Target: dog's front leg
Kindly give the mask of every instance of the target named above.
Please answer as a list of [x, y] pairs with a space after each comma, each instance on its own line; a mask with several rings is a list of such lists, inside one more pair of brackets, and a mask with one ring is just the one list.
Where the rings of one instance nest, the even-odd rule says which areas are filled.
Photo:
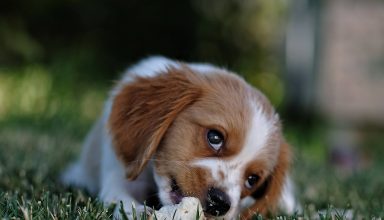
[[[99, 198], [103, 201], [105, 205], [116, 204], [116, 207], [114, 213], [114, 219], [121, 219], [123, 210], [129, 219], [133, 219], [134, 215], [139, 216], [145, 213], [145, 214], [149, 215], [152, 210], [146, 207], [135, 199], [129, 192], [126, 187], [128, 185], [121, 181], [121, 179], [117, 181], [115, 174], [111, 173], [106, 176], [107, 180], [103, 181], [102, 188], [99, 194]], [[122, 180], [125, 181], [127, 180]]]
[[104, 139], [102, 153], [102, 161], [100, 180], [100, 185], [99, 198], [103, 201], [105, 205], [115, 204], [117, 205], [114, 212], [114, 219], [121, 219], [121, 207], [120, 203], [122, 202], [124, 211], [129, 219], [133, 219], [134, 215], [139, 216], [143, 214], [149, 215], [152, 211], [152, 209], [148, 207], [144, 207], [143, 202], [145, 200], [145, 196], [150, 186], [146, 178], [149, 174], [145, 174], [134, 181], [129, 181], [126, 177], [125, 170], [121, 163], [117, 158], [112, 148], [108, 135]]

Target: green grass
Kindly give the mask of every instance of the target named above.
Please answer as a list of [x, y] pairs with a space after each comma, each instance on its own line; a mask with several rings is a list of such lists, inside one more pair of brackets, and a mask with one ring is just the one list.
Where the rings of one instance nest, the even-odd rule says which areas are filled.
[[[59, 74], [54, 74], [56, 68], [34, 66], [17, 69], [0, 69], [0, 218], [5, 219], [111, 219], [114, 207], [103, 207], [99, 201], [80, 190], [64, 188], [57, 180], [62, 169], [79, 153], [83, 138], [93, 121], [99, 114], [111, 82], [88, 84], [84, 81], [78, 82], [78, 79], [65, 78]], [[288, 139], [295, 147], [295, 162], [293, 173], [298, 191], [298, 197], [303, 207], [303, 211], [289, 217], [282, 213], [275, 218], [286, 219], [311, 218], [331, 219], [331, 212], [335, 219], [343, 219], [349, 210], [353, 211], [355, 219], [384, 218], [384, 162], [381, 158], [384, 152], [382, 138], [372, 137], [366, 148], [367, 162], [365, 168], [351, 175], [342, 176], [326, 162], [325, 126], [308, 131], [288, 126], [286, 130]]]

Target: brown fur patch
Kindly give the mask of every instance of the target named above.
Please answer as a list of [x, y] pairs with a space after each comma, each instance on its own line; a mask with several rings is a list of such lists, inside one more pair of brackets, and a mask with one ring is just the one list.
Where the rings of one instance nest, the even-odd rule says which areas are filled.
[[200, 88], [191, 82], [197, 75], [187, 70], [169, 69], [168, 73], [150, 78], [142, 78], [138, 77], [135, 82], [124, 86], [114, 99], [111, 114], [109, 120], [109, 125], [115, 148], [117, 154], [127, 167], [127, 174], [130, 179], [135, 179], [141, 171], [157, 148], [163, 136], [173, 121], [182, 110], [193, 103], [201, 94]]

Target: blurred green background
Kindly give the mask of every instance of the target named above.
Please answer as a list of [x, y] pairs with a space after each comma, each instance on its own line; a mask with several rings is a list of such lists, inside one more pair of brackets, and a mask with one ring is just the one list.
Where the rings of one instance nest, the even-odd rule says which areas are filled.
[[[282, 116], [286, 137], [296, 150], [293, 173], [297, 184], [298, 197], [309, 217], [313, 212], [335, 206], [346, 210], [352, 209], [364, 216], [383, 216], [384, 179], [381, 171], [384, 166], [380, 157], [383, 153], [383, 106], [371, 104], [381, 102], [370, 95], [383, 92], [384, 41], [382, 17], [384, 6], [381, 1], [356, 1], [350, 2], [343, 0], [327, 1], [307, 0], [233, 0], [219, 1], [189, 0], [183, 1], [125, 0], [94, 1], [86, 0], [15, 0], [0, 2], [0, 192], [3, 191], [0, 209], [6, 207], [12, 196], [19, 199], [19, 193], [30, 199], [40, 197], [34, 192], [49, 191], [65, 194], [65, 189], [58, 187], [57, 175], [80, 150], [82, 140], [92, 123], [99, 115], [109, 90], [125, 68], [142, 58], [157, 54], [180, 60], [212, 63], [232, 69], [266, 94]], [[360, 78], [356, 79], [357, 84], [341, 79], [350, 78], [354, 69], [368, 80], [366, 87], [362, 86]], [[360, 90], [352, 97], [342, 96], [339, 102], [337, 94], [343, 94], [337, 89], [349, 91]], [[353, 106], [343, 104], [343, 100], [357, 104]], [[359, 106], [374, 106], [370, 110]], [[3, 216], [13, 216], [4, 210]], [[373, 28], [368, 31], [356, 27]], [[377, 38], [367, 38], [366, 33]], [[357, 16], [357, 22], [349, 17]], [[359, 64], [359, 68], [354, 68], [354, 63]], [[379, 88], [372, 92], [373, 85]], [[368, 101], [359, 105], [360, 100]], [[19, 209], [15, 215], [21, 215]], [[340, 82], [334, 85], [329, 82]]]
[[182, 60], [210, 62], [236, 70], [249, 81], [267, 92], [274, 103], [278, 105], [283, 101], [283, 87], [280, 77], [282, 62], [278, 55], [287, 8], [287, 2], [281, 1], [178, 1], [174, 0], [164, 1], [45, 1], [18, 1], [0, 2], [0, 99], [2, 104], [0, 108], [0, 118], [4, 119], [10, 116], [37, 116], [51, 117], [66, 113], [75, 113], [79, 120], [93, 119], [97, 115], [107, 90], [126, 67], [144, 57], [155, 54], [159, 54]]

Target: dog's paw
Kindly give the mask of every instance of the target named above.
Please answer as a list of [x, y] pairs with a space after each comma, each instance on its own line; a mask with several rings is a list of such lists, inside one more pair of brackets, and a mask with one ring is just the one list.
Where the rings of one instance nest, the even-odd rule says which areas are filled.
[[96, 194], [98, 186], [97, 185], [92, 177], [84, 170], [84, 166], [80, 163], [76, 163], [72, 164], [64, 170], [60, 177], [60, 182], [66, 186], [73, 186], [86, 189], [92, 194]]
[[[116, 220], [123, 220], [127, 219], [131, 220], [137, 220], [141, 219], [145, 216], [146, 216], [148, 220], [154, 211], [152, 208], [143, 205], [137, 206], [134, 204], [136, 203], [128, 204], [123, 204], [122, 202], [115, 208], [114, 212], [113, 217]], [[131, 205], [131, 207], [127, 206]]]

